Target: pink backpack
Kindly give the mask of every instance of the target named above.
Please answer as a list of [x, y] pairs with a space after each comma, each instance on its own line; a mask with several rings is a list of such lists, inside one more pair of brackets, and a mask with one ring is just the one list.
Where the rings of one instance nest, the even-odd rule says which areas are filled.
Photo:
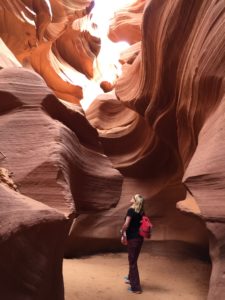
[[145, 238], [149, 238], [151, 237], [151, 233], [153, 225], [152, 224], [150, 220], [147, 216], [142, 216], [141, 224], [139, 228], [139, 235]]

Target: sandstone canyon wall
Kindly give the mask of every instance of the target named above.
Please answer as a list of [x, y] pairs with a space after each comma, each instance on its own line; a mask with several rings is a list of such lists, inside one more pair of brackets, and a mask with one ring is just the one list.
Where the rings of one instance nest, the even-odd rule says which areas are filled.
[[[224, 299], [224, 224], [223, 201], [225, 193], [224, 122], [225, 110], [224, 85], [225, 63], [225, 5], [223, 0], [164, 0], [138, 1], [114, 14], [108, 36], [114, 43], [126, 39], [131, 46], [121, 54], [122, 74], [110, 83], [98, 65], [98, 58], [103, 48], [103, 39], [95, 34], [96, 24], [92, 22], [93, 1], [81, 0], [21, 1], [0, 0], [0, 171], [1, 241], [0, 278], [4, 285], [0, 290], [5, 299], [51, 299], [63, 299], [62, 259], [64, 254], [69, 257], [101, 251], [121, 250], [118, 233], [132, 193], [142, 193], [146, 200], [146, 212], [152, 217], [155, 229], [152, 241], [159, 248], [171, 244], [184, 248], [193, 245], [193, 251], [207, 252], [209, 247], [212, 264], [212, 270], [208, 299]], [[89, 84], [93, 92], [92, 103], [85, 112], [79, 103], [86, 98], [85, 87]], [[95, 87], [100, 94], [95, 97]]]

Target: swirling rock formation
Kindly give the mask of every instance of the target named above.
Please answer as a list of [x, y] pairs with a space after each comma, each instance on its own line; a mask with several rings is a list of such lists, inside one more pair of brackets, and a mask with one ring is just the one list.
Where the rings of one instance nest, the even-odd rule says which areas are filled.
[[60, 71], [57, 73], [58, 68], [54, 68], [51, 62], [50, 56], [51, 52], [51, 42], [43, 44], [33, 51], [30, 59], [33, 69], [37, 72], [42, 75], [47, 84], [55, 93], [60, 99], [63, 99], [73, 103], [78, 104], [81, 99], [83, 95], [81, 87], [73, 84], [69, 82], [62, 80], [60, 75]]
[[[19, 67], [10, 67], [0, 70], [0, 94], [1, 98], [0, 107], [1, 170], [7, 169], [11, 174], [18, 192], [8, 189], [13, 186], [9, 180], [0, 180], [0, 198], [2, 230], [0, 234], [1, 240], [1, 256], [0, 263], [7, 271], [8, 277], [0, 273], [1, 282], [10, 281], [0, 288], [1, 295], [6, 299], [25, 296], [40, 299], [63, 299], [62, 260], [65, 244], [71, 222], [75, 214], [94, 212], [108, 209], [115, 206], [119, 200], [121, 192], [122, 178], [118, 171], [114, 169], [108, 158], [103, 154], [96, 130], [86, 121], [81, 108], [65, 102], [61, 102], [54, 96], [41, 77], [32, 71]], [[10, 247], [19, 253], [14, 256], [12, 266], [5, 264], [10, 258]], [[27, 257], [23, 264], [19, 263], [21, 256]], [[17, 275], [15, 279], [11, 274], [17, 268]], [[56, 246], [58, 249], [52, 257], [51, 253]], [[2, 177], [7, 178], [4, 171]], [[43, 272], [46, 276], [40, 276]], [[53, 232], [57, 234], [57, 238]], [[55, 267], [51, 267], [53, 263]]]
[[[193, 245], [206, 251], [209, 243], [212, 262], [212, 271], [208, 299], [224, 299], [224, 216], [223, 211], [224, 185], [224, 124], [225, 24], [225, 6], [223, 0], [165, 0], [137, 1], [130, 7], [117, 13], [112, 21], [109, 36], [113, 41], [127, 40], [132, 46], [121, 55], [122, 73], [115, 85], [115, 91], [97, 97], [85, 114], [79, 104], [84, 95], [83, 84], [94, 78], [96, 57], [101, 49], [101, 41], [90, 33], [86, 24], [91, 20], [90, 13], [93, 6], [93, 1], [12, 1], [0, 1], [0, 37], [12, 53], [4, 46], [7, 57], [1, 53], [1, 68], [20, 64], [39, 73], [57, 97], [66, 101], [59, 101], [34, 72], [19, 68], [0, 70], [1, 95], [0, 110], [0, 137], [2, 142], [0, 150], [6, 157], [1, 160], [1, 166], [13, 173], [13, 179], [18, 188], [17, 192], [4, 187], [4, 191], [20, 199], [20, 193], [27, 196], [26, 201], [42, 201], [51, 212], [54, 217], [64, 226], [65, 219], [74, 214], [79, 214], [72, 226], [65, 247], [66, 256], [72, 256], [97, 251], [120, 249], [118, 234], [131, 194], [141, 192], [146, 199], [146, 212], [152, 216], [156, 229], [153, 239], [156, 243], [170, 241]], [[102, 89], [107, 92], [114, 87], [114, 83], [102, 78]], [[63, 242], [66, 234], [63, 228], [60, 238]], [[14, 61], [13, 52], [20, 63]], [[86, 248], [87, 241], [91, 247]]]
[[[85, 211], [85, 193], [90, 206], [86, 209], [90, 210], [92, 205], [88, 193], [98, 189], [98, 196], [93, 199], [93, 208], [100, 209], [106, 209], [116, 204], [121, 189], [117, 190], [116, 186], [121, 184], [121, 177], [117, 171], [111, 167], [111, 163], [101, 151], [101, 146], [98, 141], [97, 132], [88, 124], [81, 111], [77, 111], [72, 107], [58, 101], [44, 84], [43, 80], [32, 72], [24, 69], [7, 68], [0, 71], [0, 85], [2, 101], [0, 107], [2, 115], [1, 136], [2, 143], [1, 151], [7, 154], [7, 159], [2, 162], [3, 166], [15, 171], [15, 180], [19, 185], [22, 193], [68, 213], [72, 209], [73, 197], [65, 185], [69, 184], [73, 190], [73, 180], [80, 183], [74, 190], [76, 197], [75, 206]], [[59, 200], [63, 195], [67, 200], [64, 204]], [[100, 194], [103, 190], [107, 190], [107, 195]], [[26, 82], [26, 90], [23, 89], [23, 82]], [[9, 115], [5, 112], [16, 109]], [[88, 175], [89, 181], [84, 178]], [[111, 200], [107, 204], [107, 198]], [[14, 132], [17, 127], [18, 133]], [[28, 167], [27, 161], [31, 162]], [[94, 176], [91, 174], [95, 169]], [[62, 204], [58, 207], [57, 202]], [[79, 188], [82, 195], [78, 193]]]
[[210, 252], [213, 264], [212, 272], [210, 282], [209, 299], [223, 299], [224, 292], [224, 286], [223, 281], [225, 264], [224, 257], [225, 220], [224, 198], [225, 176], [225, 159], [224, 155], [225, 141], [225, 96], [214, 113], [212, 113], [205, 123], [198, 137], [198, 145], [185, 173], [184, 177], [184, 181], [196, 200], [201, 211], [201, 217], [205, 220], [207, 228], [210, 232]]
[[[76, 78], [80, 78], [79, 82], [81, 82], [83, 74], [89, 78], [93, 78], [93, 63], [100, 49], [100, 40], [86, 31], [79, 29], [86, 20], [81, 19], [88, 14], [93, 6], [93, 1], [78, 1], [74, 4], [67, 1], [52, 1], [50, 4], [47, 0], [29, 1], [22, 1], [18, 0], [12, 3], [9, 0], [0, 2], [0, 36], [9, 48], [16, 56], [23, 66], [32, 68], [44, 78], [48, 85], [55, 93], [59, 98], [78, 104], [83, 97], [82, 88], [79, 84], [74, 84], [74, 79], [67, 74], [70, 68], [74, 68], [77, 72]], [[74, 24], [78, 18], [81, 20], [78, 30], [74, 29]], [[14, 26], [10, 26], [13, 22]]]
[[[224, 221], [221, 213], [223, 207], [224, 183], [224, 172], [223, 168], [224, 154], [223, 132], [224, 122], [224, 99], [225, 49], [224, 26], [225, 21], [224, 6], [224, 1], [156, 1], [152, 0], [146, 8], [142, 24], [143, 32], [142, 50], [141, 57], [137, 57], [131, 66], [127, 66], [123, 75], [118, 82], [116, 90], [117, 95], [123, 103], [141, 114], [152, 129], [157, 138], [157, 142], [155, 146], [150, 139], [149, 143], [155, 151], [155, 159], [157, 159], [158, 148], [160, 144], [166, 143], [169, 147], [166, 155], [171, 155], [170, 163], [177, 167], [173, 171], [177, 174], [186, 169], [184, 180], [193, 195], [201, 212], [201, 216], [205, 221], [210, 233], [211, 254], [213, 266], [208, 299], [223, 299], [224, 289], [222, 282], [224, 263], [223, 259]], [[165, 164], [161, 164], [161, 173], [165, 173]], [[182, 164], [174, 163], [181, 160]], [[139, 77], [135, 76], [139, 72]]]
[[[93, 78], [94, 69], [93, 64], [95, 58], [98, 54], [100, 49], [100, 39], [92, 36], [90, 34], [87, 30], [82, 32], [71, 29], [73, 28], [68, 28], [54, 43], [53, 51], [57, 51], [64, 61], [68, 62], [74, 69], [87, 76], [88, 79]], [[66, 43], [66, 48], [65, 46]]]
[[141, 26], [143, 11], [145, 4], [146, 0], [139, 0], [134, 3], [134, 4], [127, 7], [119, 11], [114, 14], [114, 18], [112, 18], [109, 31], [108, 36], [111, 40], [115, 42], [122, 41], [126, 41], [131, 45], [141, 40]]
[[[185, 205], [178, 207], [190, 215], [189, 226], [193, 227], [188, 238], [187, 233], [187, 227], [182, 230], [183, 238], [193, 243], [207, 246], [207, 233], [204, 229], [204, 223], [210, 232], [208, 236], [210, 244], [210, 250], [213, 266], [208, 299], [223, 299], [224, 290], [222, 283], [224, 266], [223, 257], [224, 223], [222, 211], [223, 205], [222, 200], [224, 193], [223, 167], [224, 153], [223, 133], [224, 113], [224, 49], [224, 1], [151, 1], [144, 11], [142, 49], [131, 64], [124, 64], [123, 73], [116, 86], [116, 94], [122, 103], [118, 102], [114, 96], [102, 96], [99, 101], [94, 102], [87, 112], [87, 116], [93, 126], [97, 128], [106, 153], [125, 176], [143, 176], [148, 184], [153, 184], [158, 187], [158, 191], [150, 193], [142, 186], [147, 199], [151, 198], [150, 208], [159, 228], [166, 224], [165, 219], [159, 217], [163, 210], [153, 201], [157, 199], [162, 204], [164, 198], [168, 198], [169, 187], [176, 186], [175, 182], [180, 182], [185, 169], [184, 181], [193, 195], [193, 200], [187, 197]], [[168, 211], [173, 203], [185, 196], [180, 193], [167, 207]], [[171, 209], [168, 223], [171, 229], [172, 210]], [[178, 235], [171, 234], [170, 239], [178, 239]], [[173, 233], [177, 230], [175, 221]], [[163, 239], [169, 237], [164, 232]], [[76, 226], [83, 226], [81, 221]], [[133, 141], [132, 147], [128, 141]], [[124, 200], [122, 193], [121, 204]], [[153, 182], [150, 177], [155, 177]], [[194, 239], [196, 232], [198, 237]], [[186, 223], [183, 218], [182, 224]]]

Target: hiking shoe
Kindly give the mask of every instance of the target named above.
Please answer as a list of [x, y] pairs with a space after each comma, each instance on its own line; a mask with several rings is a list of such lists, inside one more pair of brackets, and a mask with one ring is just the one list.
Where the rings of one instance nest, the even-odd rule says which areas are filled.
[[133, 291], [130, 286], [128, 289], [128, 291], [136, 294], [141, 294], [143, 292], [141, 290]]

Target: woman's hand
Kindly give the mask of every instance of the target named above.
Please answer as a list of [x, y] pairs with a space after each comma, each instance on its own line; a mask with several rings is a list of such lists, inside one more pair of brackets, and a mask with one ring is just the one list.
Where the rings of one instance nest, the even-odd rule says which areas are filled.
[[127, 245], [127, 239], [125, 235], [122, 235], [121, 238], [121, 242], [123, 245]]

